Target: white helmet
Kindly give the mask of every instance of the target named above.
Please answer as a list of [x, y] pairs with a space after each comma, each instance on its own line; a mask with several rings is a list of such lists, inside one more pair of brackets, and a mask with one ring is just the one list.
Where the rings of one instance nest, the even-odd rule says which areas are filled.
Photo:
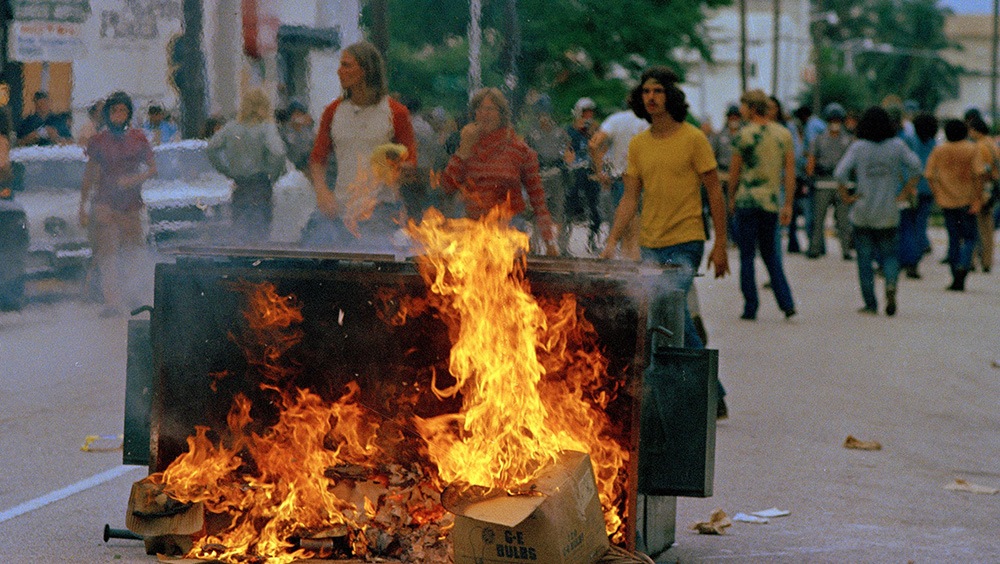
[[579, 118], [584, 110], [596, 110], [596, 104], [591, 98], [587, 97], [583, 97], [578, 100], [575, 104], [573, 108], [573, 114], [574, 118]]

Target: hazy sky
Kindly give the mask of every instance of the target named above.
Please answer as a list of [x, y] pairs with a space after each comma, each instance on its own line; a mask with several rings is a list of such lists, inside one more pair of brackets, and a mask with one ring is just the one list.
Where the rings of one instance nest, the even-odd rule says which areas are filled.
[[992, 14], [993, 0], [939, 0], [939, 5], [950, 7], [956, 13], [987, 14]]

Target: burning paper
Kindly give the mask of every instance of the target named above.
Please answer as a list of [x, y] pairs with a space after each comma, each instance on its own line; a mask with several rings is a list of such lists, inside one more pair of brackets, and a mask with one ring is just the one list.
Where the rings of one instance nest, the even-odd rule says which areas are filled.
[[[237, 393], [227, 418], [228, 428], [218, 431], [202, 426], [188, 440], [188, 450], [172, 462], [164, 472], [151, 475], [146, 480], [166, 498], [185, 504], [201, 503], [209, 515], [205, 533], [196, 539], [188, 557], [229, 562], [286, 563], [319, 555], [365, 556], [374, 553], [396, 557], [407, 554], [432, 560], [447, 553], [442, 534], [450, 524], [448, 514], [440, 504], [432, 470], [415, 461], [407, 467], [384, 455], [377, 444], [380, 421], [358, 403], [359, 387], [350, 384], [338, 402], [327, 402], [314, 392], [287, 385], [295, 367], [284, 356], [302, 338], [300, 309], [293, 297], [279, 295], [271, 284], [238, 285], [250, 303], [244, 314], [248, 332], [233, 338], [243, 345], [250, 368], [259, 373], [260, 388], [271, 395], [271, 402], [278, 407], [277, 420], [265, 427], [252, 416], [253, 405], [247, 397]], [[320, 542], [315, 539], [340, 539], [336, 542]]]
[[[390, 326], [422, 314], [433, 315], [446, 321], [452, 346], [447, 371], [438, 370], [429, 390], [451, 408], [418, 416], [408, 409], [375, 409], [362, 403], [361, 386], [351, 381], [340, 396], [293, 385], [301, 368], [293, 355], [303, 338], [301, 305], [294, 295], [282, 295], [273, 284], [231, 283], [246, 299], [242, 329], [234, 329], [230, 337], [246, 354], [246, 381], [252, 384], [256, 405], [245, 392], [235, 393], [224, 425], [198, 428], [187, 440], [188, 448], [162, 472], [148, 477], [171, 500], [204, 504], [206, 529], [198, 533], [188, 557], [231, 562], [286, 563], [313, 557], [396, 558], [414, 562], [447, 562], [447, 537], [455, 519], [439, 502], [444, 484], [476, 485], [512, 493], [526, 488], [570, 450], [588, 454], [606, 533], [622, 541], [627, 452], [614, 438], [606, 408], [622, 384], [609, 378], [595, 330], [572, 295], [541, 301], [532, 296], [525, 276], [527, 235], [508, 227], [500, 210], [479, 221], [446, 219], [433, 212], [409, 232], [426, 250], [419, 262], [429, 290], [426, 297], [413, 297], [397, 310], [386, 308], [378, 316]], [[222, 390], [226, 379], [239, 377], [237, 369], [211, 374], [213, 390]], [[348, 323], [339, 309], [335, 323]], [[393, 398], [400, 408], [409, 398]]]
[[547, 309], [532, 296], [525, 274], [528, 235], [507, 226], [508, 217], [498, 208], [481, 220], [448, 220], [432, 209], [419, 226], [411, 225], [411, 235], [424, 249], [418, 261], [429, 288], [445, 302], [440, 312], [451, 328], [452, 340], [449, 369], [455, 383], [441, 389], [436, 382], [434, 392], [443, 398], [462, 394], [461, 413], [415, 421], [443, 480], [505, 490], [516, 490], [533, 481], [546, 468], [557, 462], [561, 451], [588, 452], [594, 462], [608, 533], [616, 533], [622, 521], [613, 509], [620, 494], [619, 471], [626, 464], [627, 452], [607, 436], [609, 422], [602, 408], [609, 399], [602, 391], [608, 362], [595, 346], [570, 346], [593, 338], [593, 329], [584, 320], [571, 295]]

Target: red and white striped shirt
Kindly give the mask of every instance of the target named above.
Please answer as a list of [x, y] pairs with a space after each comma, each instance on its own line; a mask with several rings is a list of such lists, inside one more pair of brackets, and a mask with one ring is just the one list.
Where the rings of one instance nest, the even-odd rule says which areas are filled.
[[517, 136], [512, 128], [503, 127], [480, 137], [465, 161], [453, 154], [442, 176], [442, 185], [449, 194], [461, 189], [465, 199], [466, 215], [474, 219], [484, 215], [491, 209], [509, 200], [512, 213], [517, 214], [525, 210], [526, 204], [522, 196], [522, 185], [526, 190], [533, 209], [536, 226], [541, 230], [546, 242], [554, 239], [554, 231], [539, 173], [539, 166], [536, 152]]

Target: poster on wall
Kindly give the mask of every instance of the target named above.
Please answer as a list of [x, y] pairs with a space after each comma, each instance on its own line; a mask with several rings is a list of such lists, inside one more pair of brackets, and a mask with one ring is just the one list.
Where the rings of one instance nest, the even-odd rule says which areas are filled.
[[71, 23], [16, 21], [11, 25], [11, 59], [23, 62], [39, 61], [52, 62], [68, 62], [86, 56], [86, 43], [83, 38], [80, 24]]
[[11, 0], [15, 20], [39, 22], [82, 23], [90, 16], [91, 9], [89, 0]]

